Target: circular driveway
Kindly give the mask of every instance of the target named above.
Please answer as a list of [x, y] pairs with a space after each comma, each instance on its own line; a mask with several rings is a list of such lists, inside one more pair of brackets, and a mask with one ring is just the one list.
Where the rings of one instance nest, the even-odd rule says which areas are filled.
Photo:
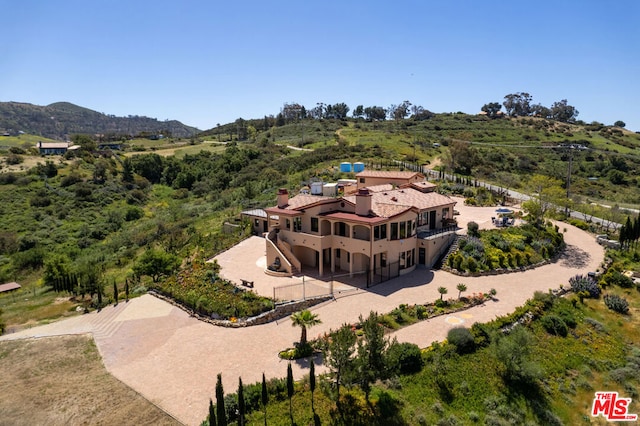
[[[299, 328], [293, 328], [289, 319], [258, 326], [234, 329], [213, 326], [199, 321], [177, 308], [149, 295], [145, 295], [114, 307], [0, 337], [0, 340], [67, 334], [92, 333], [107, 369], [116, 377], [186, 424], [198, 425], [206, 417], [209, 398], [214, 396], [216, 375], [221, 372], [226, 392], [235, 392], [239, 376], [247, 383], [259, 382], [264, 371], [267, 378], [285, 376], [287, 363], [278, 358], [277, 353], [299, 339]], [[488, 292], [492, 287], [497, 290], [496, 300], [453, 315], [437, 317], [404, 328], [391, 335], [402, 342], [413, 342], [424, 348], [434, 341], [443, 340], [451, 327], [462, 325], [469, 327], [475, 322], [485, 322], [509, 313], [529, 299], [535, 291], [546, 291], [567, 283], [570, 277], [598, 269], [604, 257], [604, 249], [595, 242], [594, 237], [570, 225], [560, 223], [561, 229], [566, 228], [565, 239], [568, 247], [558, 261], [527, 271], [487, 277], [460, 277], [446, 272], [421, 269], [368, 289], [357, 289], [313, 308], [323, 323], [308, 330], [311, 338], [347, 323], [352, 323], [372, 311], [387, 313], [402, 303], [427, 303], [441, 297], [436, 288], [445, 286], [453, 298], [457, 295], [456, 284], [467, 284], [467, 293]], [[257, 262], [264, 255], [265, 241], [256, 237], [247, 240], [217, 257], [225, 277], [249, 278], [256, 273], [255, 290], [272, 296], [273, 286], [293, 282], [300, 282], [299, 278], [275, 278], [266, 276]], [[299, 379], [308, 372], [308, 361], [293, 363], [294, 376]], [[493, 209], [481, 212], [475, 209], [464, 215], [479, 221], [492, 213]]]

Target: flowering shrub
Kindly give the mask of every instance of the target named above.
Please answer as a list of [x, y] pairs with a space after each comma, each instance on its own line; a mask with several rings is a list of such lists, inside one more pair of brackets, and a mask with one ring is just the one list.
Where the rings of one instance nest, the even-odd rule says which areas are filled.
[[595, 280], [588, 276], [580, 275], [580, 274], [570, 278], [569, 283], [574, 293], [587, 292], [591, 298], [598, 298], [600, 294], [600, 288]]
[[617, 295], [605, 295], [604, 298], [605, 305], [610, 309], [614, 311], [619, 313], [624, 314], [628, 313], [629, 307], [627, 300]]

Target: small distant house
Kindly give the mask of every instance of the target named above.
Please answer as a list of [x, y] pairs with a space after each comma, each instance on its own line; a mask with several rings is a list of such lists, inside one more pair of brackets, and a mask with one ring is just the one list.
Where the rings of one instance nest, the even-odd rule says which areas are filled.
[[38, 149], [40, 155], [64, 155], [69, 149], [69, 143], [65, 142], [43, 142], [39, 141], [36, 146]]
[[0, 293], [11, 292], [9, 291], [14, 291], [21, 288], [19, 284], [15, 282], [10, 282], [12, 283], [8, 283], [2, 284], [0, 286]]
[[113, 141], [111, 142], [100, 142], [98, 145], [98, 149], [103, 150], [107, 149], [116, 150], [121, 150], [122, 148], [122, 142], [117, 141]]

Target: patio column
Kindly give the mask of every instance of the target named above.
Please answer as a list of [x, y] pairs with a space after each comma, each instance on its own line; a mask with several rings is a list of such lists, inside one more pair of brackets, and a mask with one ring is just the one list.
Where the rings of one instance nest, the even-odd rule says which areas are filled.
[[324, 264], [323, 255], [324, 250], [320, 249], [319, 252], [319, 266], [318, 264], [319, 270], [319, 275], [322, 276], [323, 276], [323, 268]]
[[337, 249], [331, 248], [330, 249], [330, 253], [331, 271], [333, 273], [335, 273], [335, 250]]

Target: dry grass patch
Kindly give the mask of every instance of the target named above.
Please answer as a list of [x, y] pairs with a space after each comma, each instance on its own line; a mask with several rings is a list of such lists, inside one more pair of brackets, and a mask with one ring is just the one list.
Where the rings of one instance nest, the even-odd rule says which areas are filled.
[[176, 425], [180, 424], [158, 408], [108, 373], [105, 369], [92, 337], [86, 336], [64, 336], [47, 338], [0, 342], [0, 424], [23, 425], [43, 424], [52, 425], [88, 424], [105, 425], [137, 424]]

